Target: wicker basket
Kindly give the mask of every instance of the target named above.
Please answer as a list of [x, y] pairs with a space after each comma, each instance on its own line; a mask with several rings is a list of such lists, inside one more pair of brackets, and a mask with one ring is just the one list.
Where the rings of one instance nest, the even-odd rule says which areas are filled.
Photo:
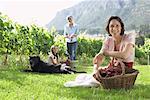
[[101, 84], [104, 89], [122, 89], [120, 88], [127, 89], [132, 88], [135, 82], [137, 76], [139, 72], [137, 69], [135, 72], [128, 74], [113, 76], [114, 77], [102, 78], [101, 80]]

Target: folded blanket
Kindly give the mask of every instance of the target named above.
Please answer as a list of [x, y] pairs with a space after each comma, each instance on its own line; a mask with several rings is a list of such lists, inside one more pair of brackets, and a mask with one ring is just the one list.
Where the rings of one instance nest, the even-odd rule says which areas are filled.
[[65, 83], [64, 86], [67, 87], [96, 87], [100, 86], [100, 83], [94, 79], [92, 74], [79, 74], [74, 81], [70, 81]]

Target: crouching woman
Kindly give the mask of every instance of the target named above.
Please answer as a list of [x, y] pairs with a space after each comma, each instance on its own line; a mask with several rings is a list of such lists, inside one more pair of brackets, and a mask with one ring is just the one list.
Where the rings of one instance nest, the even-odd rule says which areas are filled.
[[[94, 73], [96, 73], [92, 76], [97, 80], [100, 81], [100, 78], [103, 77], [109, 77], [117, 75], [119, 75], [128, 71], [130, 71], [130, 68], [131, 70], [133, 66], [135, 53], [134, 54], [135, 48], [135, 34], [133, 33], [128, 34], [124, 34], [125, 29], [124, 28], [124, 24], [121, 19], [117, 16], [111, 16], [108, 21], [106, 28], [107, 33], [108, 31], [109, 36], [104, 42], [102, 47], [99, 53], [95, 56], [93, 60], [94, 66]], [[111, 60], [107, 67], [105, 68], [100, 67], [100, 66], [104, 60], [105, 55], [106, 56], [108, 56], [112, 59]]]

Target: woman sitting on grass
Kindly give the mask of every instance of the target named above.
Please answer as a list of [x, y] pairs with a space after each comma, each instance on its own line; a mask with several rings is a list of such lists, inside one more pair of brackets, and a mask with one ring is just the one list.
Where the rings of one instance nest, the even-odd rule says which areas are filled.
[[71, 61], [68, 57], [66, 61], [60, 61], [59, 55], [58, 52], [59, 51], [58, 47], [53, 45], [54, 46], [51, 46], [50, 52], [48, 60], [48, 63], [51, 64], [57, 65], [58, 64], [67, 64], [65, 65], [70, 66], [71, 62]]
[[[93, 60], [94, 66], [94, 70], [95, 74], [93, 75], [95, 79], [100, 81], [100, 78], [103, 77], [109, 77], [122, 74], [123, 73], [131, 71], [131, 70], [133, 66], [135, 53], [134, 54], [135, 44], [135, 34], [132, 33], [128, 34], [124, 34], [125, 29], [124, 28], [124, 24], [121, 19], [117, 16], [111, 16], [109, 20], [107, 25], [106, 30], [108, 32], [109, 36], [104, 42], [104, 43], [101, 50], [100, 51], [94, 58]], [[103, 68], [99, 66], [102, 64], [102, 63], [105, 56], [108, 56], [112, 59], [107, 67], [108, 68]]]

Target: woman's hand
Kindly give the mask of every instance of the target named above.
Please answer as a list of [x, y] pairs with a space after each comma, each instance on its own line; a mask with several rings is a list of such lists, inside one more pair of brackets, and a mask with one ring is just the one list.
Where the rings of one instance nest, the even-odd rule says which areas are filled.
[[70, 37], [72, 38], [78, 36], [76, 34], [72, 34]]
[[102, 62], [104, 55], [102, 53], [98, 53], [98, 55], [97, 53], [93, 60], [93, 64], [100, 64], [100, 62]]

